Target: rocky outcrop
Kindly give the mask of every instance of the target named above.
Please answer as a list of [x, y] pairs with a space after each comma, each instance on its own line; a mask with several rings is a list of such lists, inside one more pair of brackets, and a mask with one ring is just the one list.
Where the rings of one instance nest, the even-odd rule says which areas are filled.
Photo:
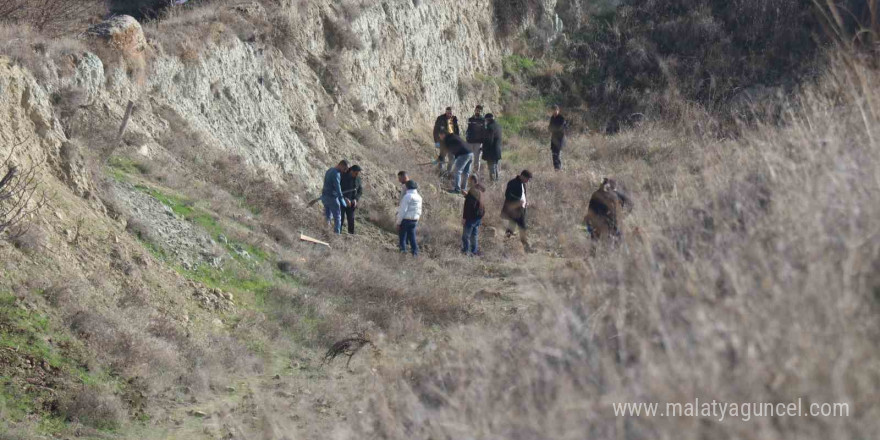
[[[414, 1], [402, 0], [344, 2], [317, 0], [305, 2], [286, 16], [274, 16], [258, 2], [243, 2], [229, 6], [211, 6], [204, 15], [205, 23], [174, 23], [173, 18], [145, 32], [134, 18], [119, 15], [89, 29], [87, 34], [93, 52], [71, 53], [68, 61], [74, 66], [73, 74], [51, 78], [46, 84], [35, 85], [31, 94], [75, 94], [77, 117], [119, 124], [129, 99], [136, 105], [128, 130], [134, 147], [146, 152], [172, 147], [179, 132], [200, 140], [200, 145], [224, 154], [240, 156], [244, 163], [274, 180], [293, 180], [305, 188], [319, 186], [321, 171], [340, 157], [350, 157], [364, 150], [350, 133], [368, 128], [377, 130], [388, 143], [413, 130], [429, 131], [434, 117], [451, 104], [462, 117], [478, 102], [498, 113], [498, 89], [486, 78], [500, 73], [503, 48], [495, 30], [493, 2]], [[161, 37], [170, 27], [199, 25], [210, 29], [208, 38], [186, 43], [198, 49], [183, 56], [171, 49], [180, 41]], [[38, 132], [56, 131], [47, 141], [55, 153], [67, 139], [48, 106], [36, 120]], [[226, 23], [252, 23], [251, 31], [233, 31]], [[545, 9], [554, 7], [556, 0], [546, 0]], [[233, 38], [217, 37], [224, 31]]]

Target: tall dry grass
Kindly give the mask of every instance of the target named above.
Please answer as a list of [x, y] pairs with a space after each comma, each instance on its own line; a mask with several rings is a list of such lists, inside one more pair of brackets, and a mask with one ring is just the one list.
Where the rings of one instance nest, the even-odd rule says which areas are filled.
[[[875, 389], [880, 377], [880, 354], [875, 343], [880, 335], [880, 159], [877, 135], [880, 74], [852, 60], [836, 60], [825, 77], [788, 104], [784, 127], [763, 126], [734, 142], [649, 129], [585, 143], [573, 142], [571, 155], [584, 162], [569, 161], [568, 177], [537, 175], [532, 189], [533, 200], [544, 198], [537, 227], [564, 233], [575, 228], [596, 174], [620, 175], [639, 199], [635, 212], [625, 221], [628, 237], [617, 246], [596, 245], [585, 240], [560, 247], [565, 260], [545, 271], [534, 271], [530, 295], [542, 305], [539, 311], [495, 332], [465, 327], [453, 339], [454, 349], [439, 351], [416, 365], [387, 365], [367, 406], [370, 414], [356, 423], [349, 438], [630, 439], [873, 438], [880, 430]], [[755, 417], [750, 419], [615, 417], [613, 402], [693, 402], [694, 398], [732, 402], [846, 402], [850, 417], [830, 418]]]

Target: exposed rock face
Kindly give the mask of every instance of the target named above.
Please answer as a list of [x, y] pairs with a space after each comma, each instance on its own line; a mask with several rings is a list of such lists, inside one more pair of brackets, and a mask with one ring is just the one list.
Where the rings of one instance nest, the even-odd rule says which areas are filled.
[[39, 164], [48, 164], [59, 168], [59, 153], [63, 142], [66, 138], [60, 125], [53, 114], [53, 109], [46, 89], [40, 86], [30, 73], [11, 63], [9, 59], [0, 56], [0, 116], [0, 160], [6, 159], [12, 151], [12, 163], [24, 168]]
[[[138, 107], [131, 129], [157, 137], [174, 128], [168, 115], [184, 120], [213, 147], [239, 156], [274, 179], [295, 176], [310, 186], [318, 185], [325, 166], [352, 151], [352, 139], [338, 136], [341, 127], [348, 130], [371, 126], [393, 139], [403, 131], [420, 126], [430, 129], [433, 119], [449, 104], [463, 117], [479, 101], [491, 107], [497, 100], [494, 87], [478, 96], [460, 93], [462, 85], [480, 75], [498, 74], [502, 52], [493, 32], [491, 8], [480, 3], [434, 2], [415, 6], [411, 0], [402, 0], [371, 4], [350, 18], [351, 11], [338, 8], [334, 2], [310, 2], [300, 11], [291, 32], [287, 56], [273, 46], [258, 41], [237, 40], [203, 48], [196, 60], [184, 60], [159, 52], [146, 68], [144, 84], [112, 66], [103, 100], [110, 103], [111, 112], [120, 115], [127, 99], [133, 99]], [[97, 26], [90, 31], [127, 56], [145, 52], [130, 17]], [[244, 4], [228, 7], [229, 13], [258, 19], [267, 12]], [[337, 26], [350, 26], [348, 47], [340, 46]], [[324, 120], [337, 120], [340, 126], [329, 134]]]
[[[97, 54], [83, 53], [70, 56], [76, 73], [18, 91], [35, 97], [70, 89], [82, 96], [77, 117], [108, 121], [121, 119], [128, 100], [135, 101], [135, 111], [127, 130], [151, 151], [160, 148], [180, 130], [192, 132], [209, 148], [243, 157], [245, 164], [263, 171], [270, 179], [299, 181], [306, 188], [318, 186], [324, 169], [339, 159], [363, 150], [349, 133], [369, 126], [379, 131], [388, 143], [414, 128], [430, 131], [434, 118], [449, 104], [464, 118], [478, 102], [498, 113], [498, 90], [486, 77], [499, 74], [503, 52], [493, 24], [492, 2], [472, 2], [395, 0], [354, 2], [340, 5], [330, 0], [308, 1], [291, 14], [283, 49], [263, 35], [201, 41], [196, 55], [183, 60], [159, 42], [146, 39], [139, 23], [130, 16], [118, 16], [87, 30]], [[34, 112], [35, 129], [54, 155], [66, 139], [49, 106], [33, 108], [31, 99], [4, 102], [3, 107], [15, 106], [17, 111]], [[258, 2], [244, 2], [231, 6], [219, 6], [223, 12], [253, 22], [278, 24]]]

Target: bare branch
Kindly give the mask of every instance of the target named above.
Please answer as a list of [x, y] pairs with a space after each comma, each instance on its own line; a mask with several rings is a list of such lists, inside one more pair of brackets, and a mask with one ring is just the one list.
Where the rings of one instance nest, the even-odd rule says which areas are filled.
[[[39, 181], [39, 170], [43, 164], [35, 164], [23, 169], [13, 163], [12, 157], [16, 148], [28, 141], [29, 137], [12, 146], [10, 153], [0, 166], [0, 173], [3, 173], [3, 177], [0, 181], [0, 234], [4, 234], [6, 239], [13, 238], [9, 236], [9, 229], [18, 226], [29, 214], [37, 211], [45, 204], [46, 198], [43, 192], [38, 193]], [[18, 235], [27, 229], [16, 227]]]

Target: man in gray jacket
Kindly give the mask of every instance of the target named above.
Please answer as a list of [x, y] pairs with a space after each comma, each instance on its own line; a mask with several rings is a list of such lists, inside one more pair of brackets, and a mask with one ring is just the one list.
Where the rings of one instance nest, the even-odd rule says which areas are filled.
[[333, 229], [336, 234], [340, 234], [342, 226], [342, 209], [348, 206], [347, 201], [343, 195], [343, 191], [341, 187], [341, 175], [348, 171], [349, 163], [345, 160], [341, 160], [335, 167], [328, 169], [324, 177], [321, 199], [324, 209], [324, 215], [328, 225], [332, 224]]

